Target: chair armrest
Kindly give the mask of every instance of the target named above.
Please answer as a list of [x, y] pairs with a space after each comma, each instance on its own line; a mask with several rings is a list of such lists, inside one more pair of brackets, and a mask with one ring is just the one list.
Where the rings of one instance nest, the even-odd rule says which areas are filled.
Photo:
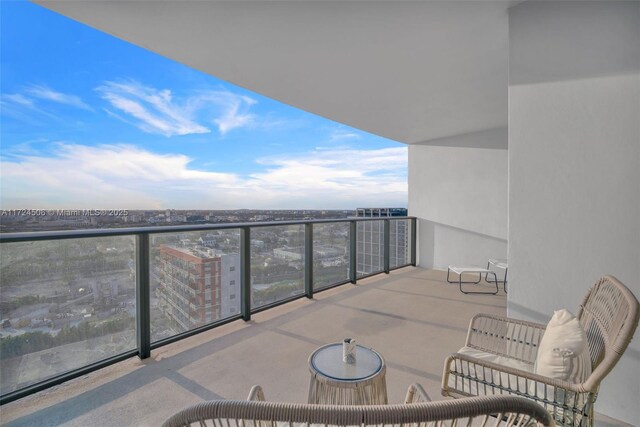
[[425, 402], [430, 402], [431, 399], [422, 386], [418, 383], [414, 383], [409, 386], [404, 403], [407, 404]]
[[546, 386], [578, 393], [596, 393], [598, 390], [590, 390], [586, 388], [584, 383], [574, 383], [563, 380], [546, 377], [538, 374], [478, 359], [472, 356], [458, 353], [454, 353], [446, 358], [445, 363], [442, 384], [442, 392], [446, 397], [453, 388], [449, 380], [450, 376], [455, 375], [465, 379], [463, 381], [478, 381], [497, 390], [493, 394], [499, 394], [502, 390], [529, 397], [534, 397], [541, 393], [546, 393]]
[[[265, 396], [262, 387], [258, 385], [254, 385], [251, 389], [247, 400], [257, 402], [266, 402]], [[277, 423], [273, 421], [255, 421], [253, 424], [254, 427], [277, 427]], [[241, 421], [239, 426], [245, 426], [248, 425]], [[214, 426], [219, 425], [213, 421], [212, 425]], [[229, 425], [228, 420], [227, 421], [227, 425]], [[205, 425], [203, 422], [201, 425]], [[223, 426], [224, 424], [219, 423]]]
[[265, 396], [263, 390], [260, 385], [254, 385], [251, 389], [247, 399], [249, 401], [266, 401]]
[[500, 316], [487, 314], [478, 314], [472, 318], [470, 324], [465, 345], [486, 352], [512, 358], [534, 364], [538, 348], [547, 325]]

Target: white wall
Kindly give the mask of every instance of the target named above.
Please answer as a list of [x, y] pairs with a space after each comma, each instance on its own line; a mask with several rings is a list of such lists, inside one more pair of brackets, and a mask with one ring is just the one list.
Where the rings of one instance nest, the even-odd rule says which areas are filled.
[[[509, 161], [509, 281], [508, 310], [510, 316], [545, 321], [556, 308], [567, 308], [575, 312], [582, 296], [598, 277], [612, 273], [640, 297], [640, 2], [526, 2], [513, 7], [510, 12]], [[595, 411], [640, 426], [640, 333], [636, 337], [620, 363], [603, 383]]]
[[418, 264], [426, 268], [445, 268], [450, 264], [485, 264], [488, 258], [506, 258], [507, 246], [507, 132], [505, 128], [499, 128], [434, 140], [409, 146], [409, 214], [418, 217]]

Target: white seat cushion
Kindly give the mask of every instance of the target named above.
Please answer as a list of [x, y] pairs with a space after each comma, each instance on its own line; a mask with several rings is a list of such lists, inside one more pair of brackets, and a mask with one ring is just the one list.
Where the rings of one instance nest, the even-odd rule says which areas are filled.
[[[468, 373], [466, 367], [463, 363], [463, 372], [479, 379], [496, 384], [508, 385], [512, 388], [516, 388], [525, 393], [527, 389], [526, 382], [523, 378], [487, 369], [482, 369], [482, 372], [476, 372], [475, 368], [470, 365]], [[529, 363], [508, 357], [486, 352], [470, 347], [462, 347], [458, 353], [474, 357], [480, 360], [530, 372], [533, 372], [533, 365]], [[480, 385], [480, 390], [474, 381], [465, 381], [462, 385], [462, 389], [466, 392], [472, 395], [499, 394], [498, 390], [491, 390], [491, 386], [486, 386]], [[450, 376], [451, 386], [461, 390], [461, 384], [454, 385], [455, 378]]]
[[523, 370], [529, 372], [533, 372], [533, 365], [522, 361], [505, 356], [502, 356], [486, 352], [470, 347], [463, 347], [457, 352], [459, 353], [471, 356], [481, 360], [498, 364], [517, 369]]

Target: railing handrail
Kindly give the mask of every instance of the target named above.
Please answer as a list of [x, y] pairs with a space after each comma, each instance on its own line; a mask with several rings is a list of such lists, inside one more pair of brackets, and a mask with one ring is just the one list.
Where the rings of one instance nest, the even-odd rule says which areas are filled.
[[358, 222], [392, 220], [412, 220], [417, 218], [413, 216], [400, 216], [396, 217], [355, 217], [324, 219], [271, 221], [235, 223], [202, 224], [188, 225], [158, 226], [97, 229], [87, 229], [44, 231], [28, 232], [0, 233], [0, 243], [21, 242], [49, 240], [53, 240], [115, 236], [169, 233], [216, 230], [222, 230], [260, 227], [314, 224], [336, 223], [353, 221]]

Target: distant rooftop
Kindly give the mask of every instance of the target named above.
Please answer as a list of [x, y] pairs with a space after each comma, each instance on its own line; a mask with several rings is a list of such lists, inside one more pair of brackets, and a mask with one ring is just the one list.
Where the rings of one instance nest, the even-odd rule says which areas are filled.
[[182, 253], [186, 255], [200, 259], [210, 259], [223, 256], [225, 254], [218, 253], [212, 249], [204, 250], [199, 249], [194, 247], [179, 247], [171, 245], [162, 245], [161, 248], [165, 250]]
[[407, 208], [356, 208], [356, 217], [382, 217], [403, 216], [407, 216], [408, 212]]

